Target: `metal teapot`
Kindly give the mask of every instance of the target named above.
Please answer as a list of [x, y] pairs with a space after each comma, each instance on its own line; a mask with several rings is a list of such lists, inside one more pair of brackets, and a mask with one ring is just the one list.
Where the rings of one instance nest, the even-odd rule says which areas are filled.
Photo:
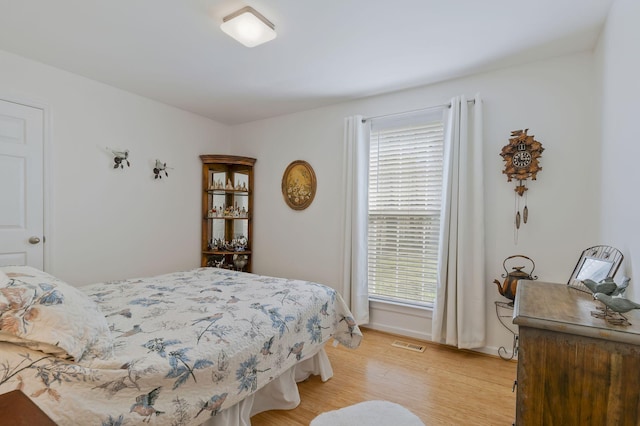
[[[506, 258], [503, 262], [503, 267], [506, 274], [502, 274], [502, 277], [505, 278], [503, 283], [501, 284], [499, 280], [494, 280], [494, 282], [498, 287], [499, 293], [503, 296], [514, 301], [516, 293], [518, 280], [524, 279], [531, 280], [537, 279], [538, 277], [532, 275], [535, 268], [535, 264], [533, 260], [526, 256], [522, 255], [513, 255]], [[509, 272], [507, 268], [507, 261], [515, 258], [522, 258], [530, 261], [532, 265], [531, 270], [529, 273], [522, 271], [526, 266], [518, 266], [512, 267], [513, 271]]]

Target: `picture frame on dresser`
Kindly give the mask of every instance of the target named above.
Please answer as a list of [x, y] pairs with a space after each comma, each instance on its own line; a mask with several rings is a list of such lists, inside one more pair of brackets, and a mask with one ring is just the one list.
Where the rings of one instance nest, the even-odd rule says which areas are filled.
[[614, 247], [603, 245], [588, 247], [581, 254], [567, 284], [572, 287], [590, 293], [590, 291], [583, 283], [584, 280], [589, 279], [598, 282], [607, 277], [614, 277], [618, 270], [624, 257], [620, 251]]

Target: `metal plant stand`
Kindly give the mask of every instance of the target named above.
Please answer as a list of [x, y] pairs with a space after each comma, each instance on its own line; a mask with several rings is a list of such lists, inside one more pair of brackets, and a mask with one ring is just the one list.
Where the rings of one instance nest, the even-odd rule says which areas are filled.
[[511, 352], [509, 353], [505, 347], [501, 346], [498, 350], [499, 357], [505, 360], [511, 360], [515, 357], [517, 357], [518, 349], [518, 339], [517, 326], [512, 323], [513, 311], [514, 307], [512, 302], [495, 301], [496, 315], [501, 325], [513, 335], [513, 340]]

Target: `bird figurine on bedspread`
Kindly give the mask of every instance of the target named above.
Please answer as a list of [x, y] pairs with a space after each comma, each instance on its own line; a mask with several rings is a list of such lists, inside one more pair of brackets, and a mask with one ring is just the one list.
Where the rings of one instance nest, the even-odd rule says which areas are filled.
[[156, 410], [153, 406], [160, 393], [161, 387], [157, 387], [147, 394], [142, 394], [136, 397], [136, 401], [131, 407], [130, 412], [135, 412], [140, 415], [144, 417], [143, 422], [150, 421], [152, 415], [154, 414], [157, 416], [165, 413], [162, 411]]
[[224, 394], [216, 395], [212, 396], [208, 401], [204, 402], [195, 417], [198, 417], [203, 411], [207, 410], [211, 412], [211, 416], [215, 416], [220, 410], [222, 405], [225, 401], [228, 393], [222, 393]]

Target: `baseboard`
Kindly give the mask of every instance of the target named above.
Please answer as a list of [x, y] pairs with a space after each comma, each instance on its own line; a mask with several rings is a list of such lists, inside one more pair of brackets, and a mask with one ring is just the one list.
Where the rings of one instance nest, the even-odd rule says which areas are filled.
[[[398, 336], [416, 339], [427, 342], [432, 342], [431, 335], [430, 333], [423, 333], [408, 329], [373, 323], [369, 323], [362, 327], [387, 333]], [[480, 348], [468, 349], [471, 351], [476, 352], [495, 357], [499, 357], [498, 347], [485, 346]], [[512, 359], [517, 360], [517, 356]]]

